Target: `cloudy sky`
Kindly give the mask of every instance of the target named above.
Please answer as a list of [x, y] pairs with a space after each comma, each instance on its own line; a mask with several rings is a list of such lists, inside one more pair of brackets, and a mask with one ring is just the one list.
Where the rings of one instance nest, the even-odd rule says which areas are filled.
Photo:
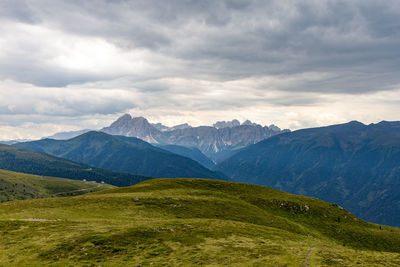
[[286, 1], [282, 0], [243, 1], [239, 0], [124, 1], [110, 0], [0, 0], [0, 140], [20, 138], [38, 138], [60, 131], [86, 128], [97, 129], [107, 125], [124, 113], [145, 117], [152, 121], [171, 125], [187, 122], [193, 125], [210, 124], [217, 120], [248, 119], [263, 124], [275, 124], [283, 128], [297, 129], [356, 120], [369, 123], [385, 120], [399, 120], [400, 108], [400, 0], [375, 1], [363, 0], [339, 1], [317, 0]]

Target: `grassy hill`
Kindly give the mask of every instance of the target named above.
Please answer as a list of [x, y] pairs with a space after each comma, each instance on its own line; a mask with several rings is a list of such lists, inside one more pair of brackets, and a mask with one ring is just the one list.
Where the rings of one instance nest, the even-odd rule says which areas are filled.
[[77, 180], [81, 180], [85, 179], [89, 181], [95, 181], [99, 182], [104, 181], [105, 183], [117, 186], [126, 186], [134, 184], [150, 178], [150, 177], [118, 172], [92, 167], [88, 165], [60, 158], [43, 153], [22, 149], [12, 146], [0, 144], [0, 169], [39, 175], [66, 178]]
[[341, 266], [398, 266], [400, 262], [400, 229], [364, 222], [338, 206], [312, 198], [299, 196], [260, 186], [214, 180], [196, 179], [153, 179], [130, 187], [107, 190], [75, 197], [14, 201], [0, 204], [0, 262], [5, 265], [106, 266], [252, 266]]
[[15, 200], [38, 198], [43, 198], [63, 196], [71, 196], [113, 188], [114, 187], [110, 185], [90, 182], [86, 182], [68, 179], [40, 176], [21, 173], [3, 170], [0, 170], [0, 202]]

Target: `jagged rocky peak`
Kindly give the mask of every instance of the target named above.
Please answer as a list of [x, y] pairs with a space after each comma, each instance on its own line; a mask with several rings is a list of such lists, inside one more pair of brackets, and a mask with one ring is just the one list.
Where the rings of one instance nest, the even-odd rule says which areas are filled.
[[151, 126], [151, 125], [146, 118], [142, 117], [134, 117], [132, 118], [131, 119], [131, 123], [142, 124], [142, 125]]
[[125, 114], [119, 118], [114, 122], [110, 125], [110, 127], [123, 126], [135, 124], [150, 124], [145, 117], [133, 117], [129, 114]]
[[240, 126], [240, 122], [236, 119], [235, 119], [231, 121], [219, 121], [214, 124], [213, 123], [213, 127], [218, 128], [216, 129], [227, 128], [234, 128], [232, 127]]
[[279, 127], [273, 124], [270, 124], [272, 125], [268, 126], [269, 129], [276, 132], [280, 132], [281, 130]]
[[213, 127], [218, 128], [216, 129], [229, 128], [233, 128], [241, 125], [252, 126], [260, 126], [259, 124], [251, 122], [250, 120], [246, 120], [242, 123], [241, 123], [236, 119], [235, 119], [231, 121], [219, 121], [214, 124], [213, 123]]
[[130, 114], [124, 114], [124, 115], [117, 119], [113, 124], [117, 124], [127, 122], [131, 120], [132, 118]]
[[244, 121], [241, 125], [258, 126], [259, 126], [259, 124], [251, 122], [250, 120], [248, 120]]
[[148, 142], [155, 143], [159, 132], [159, 130], [151, 124], [143, 117], [131, 117], [128, 113], [119, 118], [113, 123], [108, 127], [103, 128], [101, 131], [110, 134], [119, 135], [123, 135], [131, 137], [135, 137], [139, 138]]

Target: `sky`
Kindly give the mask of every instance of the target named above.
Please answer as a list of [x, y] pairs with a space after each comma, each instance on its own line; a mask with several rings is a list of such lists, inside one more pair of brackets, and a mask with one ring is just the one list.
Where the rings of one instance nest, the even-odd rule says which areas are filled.
[[186, 122], [194, 126], [209, 125], [219, 120], [248, 119], [264, 125], [274, 124], [282, 128], [298, 129], [346, 122], [356, 120], [366, 123], [375, 123], [384, 120], [399, 120], [400, 108], [400, 0], [373, 1], [367, 0], [303, 0], [299, 1], [271, 0], [254, 1], [234, 0], [157, 0], [132, 1], [112, 0], [0, 0], [0, 140], [21, 139], [35, 139], [61, 131], [84, 129], [99, 129], [108, 125], [124, 113], [145, 117], [152, 122], [160, 122], [169, 126]]

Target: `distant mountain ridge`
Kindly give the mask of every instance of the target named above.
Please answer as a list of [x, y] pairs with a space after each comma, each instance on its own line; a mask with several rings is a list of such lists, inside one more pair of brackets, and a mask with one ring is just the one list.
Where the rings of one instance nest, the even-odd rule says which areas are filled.
[[73, 161], [30, 150], [23, 149], [12, 146], [0, 144], [0, 169], [31, 174], [64, 178], [79, 180], [95, 181], [100, 182], [104, 181], [105, 183], [117, 186], [128, 186], [151, 178], [150, 177], [135, 175], [107, 170], [93, 167]]
[[63, 140], [67, 140], [83, 134], [93, 130], [87, 129], [82, 129], [84, 130], [71, 131], [63, 132], [59, 132], [57, 133], [52, 135], [45, 138], [43, 139], [50, 138], [48, 139]]
[[248, 145], [256, 143], [262, 140], [281, 133], [290, 131], [288, 130], [282, 130], [275, 126], [263, 126], [247, 121], [241, 124], [236, 120], [229, 122], [217, 122], [213, 127], [207, 126], [192, 127], [188, 124], [184, 124], [169, 128], [161, 124], [152, 124], [142, 117], [132, 117], [127, 113], [108, 126], [100, 130], [111, 135], [120, 135], [138, 138], [150, 143], [165, 145], [176, 145], [197, 148], [208, 157], [214, 161], [219, 161], [227, 157], [237, 150]]
[[231, 121], [219, 121], [214, 124], [213, 123], [213, 127], [217, 128], [218, 129], [225, 128], [229, 127], [230, 128], [236, 127], [241, 125], [239, 121], [235, 119]]
[[362, 218], [373, 222], [391, 225], [400, 226], [400, 122], [382, 122], [377, 124], [365, 125], [357, 121], [353, 121], [348, 123], [324, 127], [300, 130], [275, 136], [248, 147], [218, 165], [217, 169], [229, 175], [233, 180], [267, 186], [293, 193], [310, 196], [317, 197], [323, 200], [336, 203], [353, 212]]
[[16, 140], [12, 140], [0, 141], [0, 144], [9, 145], [11, 145], [22, 142], [28, 142], [33, 140], [27, 139], [14, 139]]
[[181, 177], [225, 179], [225, 175], [210, 170], [199, 163], [191, 159], [154, 146], [138, 138], [122, 136], [111, 135], [101, 132], [92, 131], [68, 140], [61, 140], [45, 139], [37, 141], [16, 144], [17, 147], [42, 152], [65, 159], [72, 160], [92, 166], [111, 170], [121, 172], [146, 176], [165, 178], [172, 178]]

